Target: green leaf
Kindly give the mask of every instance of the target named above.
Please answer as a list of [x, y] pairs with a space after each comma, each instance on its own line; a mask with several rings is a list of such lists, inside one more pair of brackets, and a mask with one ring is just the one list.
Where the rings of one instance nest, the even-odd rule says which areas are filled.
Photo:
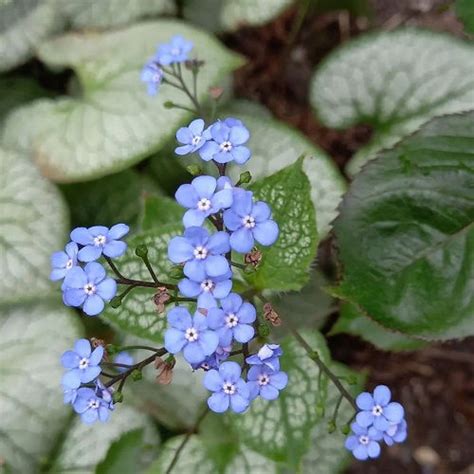
[[317, 70], [311, 84], [311, 101], [323, 123], [329, 127], [346, 128], [361, 123], [372, 125], [375, 133], [370, 143], [358, 152], [348, 166], [349, 173], [354, 174], [370, 159], [374, 158], [378, 151], [392, 146], [402, 138], [409, 135], [431, 119], [435, 117], [474, 109], [474, 45], [445, 34], [413, 29], [402, 29], [397, 31], [368, 34], [342, 46], [330, 55]]
[[[117, 404], [115, 409], [111, 414], [110, 420], [105, 424], [98, 425], [93, 430], [82, 422], [76, 414], [70, 428], [63, 439], [57, 456], [51, 469], [50, 474], [68, 472], [83, 474], [95, 473], [102, 474], [110, 472], [136, 472], [139, 464], [144, 464], [156, 455], [159, 439], [156, 429], [151, 421], [146, 415], [123, 403]], [[110, 470], [120, 462], [124, 466], [133, 461], [135, 463], [136, 469]]]
[[465, 29], [468, 32], [474, 34], [474, 2], [471, 0], [456, 0], [455, 5], [456, 13], [460, 20], [464, 23]]
[[356, 335], [369, 342], [379, 349], [390, 351], [408, 351], [420, 349], [426, 345], [424, 341], [412, 338], [408, 336], [394, 331], [390, 331], [382, 327], [382, 326], [360, 312], [354, 304], [344, 302], [341, 306], [339, 318], [331, 330], [331, 335], [346, 333]]
[[60, 23], [51, 2], [47, 0], [7, 0], [0, 2], [0, 72], [8, 70], [24, 62], [29, 59], [35, 46], [40, 41], [56, 29]]
[[[232, 178], [238, 179], [238, 175], [245, 170], [249, 170], [255, 180], [268, 176], [294, 163], [297, 157], [304, 155], [303, 169], [309, 179], [311, 186], [311, 198], [316, 212], [318, 233], [322, 239], [327, 235], [331, 227], [331, 223], [337, 215], [337, 207], [346, 189], [345, 182], [331, 159], [320, 149], [312, 143], [298, 131], [276, 120], [267, 118], [260, 112], [255, 112], [251, 114], [240, 113], [234, 114], [244, 122], [251, 132], [249, 146], [252, 151], [252, 157], [245, 166], [231, 169]], [[231, 102], [230, 111], [239, 106]]]
[[111, 226], [122, 221], [128, 224], [133, 223], [139, 213], [141, 192], [139, 175], [130, 169], [125, 171], [89, 182], [66, 185], [60, 186], [69, 205], [72, 223], [71, 227], [99, 225]]
[[141, 219], [141, 230], [146, 231], [151, 230], [165, 224], [180, 223], [184, 213], [184, 209], [174, 200], [165, 196], [148, 196], [144, 201]]
[[[268, 401], [258, 398], [252, 402], [251, 406], [245, 414], [233, 416], [233, 420], [242, 442], [252, 449], [277, 462], [283, 462], [296, 469], [302, 457], [309, 447], [310, 435], [320, 418], [316, 410], [316, 405], [320, 399], [324, 400], [326, 389], [326, 380], [322, 380], [321, 387], [318, 383], [318, 377], [319, 371], [316, 365], [308, 356], [304, 349], [293, 339], [287, 338], [282, 343], [283, 355], [281, 359], [282, 370], [287, 372], [289, 380], [287, 387], [281, 391], [278, 400]], [[318, 352], [323, 361], [329, 362], [329, 354], [323, 337], [318, 333], [305, 336], [312, 348]]]
[[[165, 314], [158, 314], [153, 299], [156, 290], [152, 288], [135, 288], [125, 297], [121, 305], [115, 309], [108, 304], [101, 317], [115, 327], [127, 333], [161, 343], [163, 339], [163, 332], [167, 325]], [[128, 249], [125, 255], [118, 260], [117, 265], [124, 276], [133, 279], [152, 281], [150, 276], [142, 260], [135, 255], [135, 249], [138, 245], [145, 244], [148, 248], [148, 257], [159, 280], [163, 282], [169, 282], [168, 274], [172, 265], [167, 256], [168, 244], [171, 238], [182, 233], [182, 226], [178, 223], [162, 226], [158, 229], [138, 234], [128, 240]], [[126, 288], [119, 287], [118, 294]]]
[[64, 405], [60, 382], [63, 372], [60, 362], [60, 356], [81, 334], [74, 313], [61, 306], [38, 302], [30, 306], [17, 306], [5, 308], [0, 315], [0, 420], [0, 458], [4, 459], [13, 472], [30, 473], [37, 472], [39, 463], [50, 451], [64, 427], [67, 417], [71, 412], [71, 408]]
[[269, 177], [263, 179], [251, 186], [256, 199], [265, 201], [271, 206], [273, 219], [278, 223], [280, 232], [278, 239], [271, 247], [262, 247], [263, 259], [256, 273], [249, 277], [257, 289], [288, 290], [300, 290], [309, 279], [309, 268], [316, 254], [317, 236], [315, 214], [310, 195], [310, 183], [302, 168], [303, 160], [301, 159], [295, 163]]
[[385, 327], [418, 337], [441, 340], [474, 334], [474, 297], [472, 284], [474, 275], [474, 112], [436, 119], [413, 136], [370, 163], [357, 176], [343, 202], [335, 228], [344, 274], [338, 292], [342, 298], [355, 303], [373, 319]]
[[83, 0], [79, 1], [63, 0], [55, 0], [57, 6], [61, 12], [71, 23], [74, 28], [100, 28], [104, 29], [124, 25], [132, 22], [143, 17], [161, 14], [172, 14], [176, 11], [172, 0], [148, 0], [144, 1], [130, 0]]
[[[4, 138], [9, 145], [27, 150], [35, 160], [45, 176], [60, 182], [73, 182], [93, 179], [122, 170], [159, 150], [174, 136], [176, 129], [191, 117], [190, 113], [178, 109], [166, 110], [163, 106], [165, 101], [183, 102], [182, 92], [164, 84], [157, 97], [148, 97], [146, 88], [140, 80], [140, 70], [155, 50], [157, 43], [168, 41], [173, 34], [179, 33], [194, 43], [194, 53], [207, 62], [199, 76], [198, 98], [202, 101], [207, 98], [208, 88], [221, 80], [231, 71], [243, 63], [240, 57], [226, 49], [211, 36], [181, 22], [164, 20], [137, 24], [128, 28], [104, 33], [73, 33], [52, 40], [42, 44], [38, 50], [39, 58], [52, 68], [72, 68], [78, 76], [82, 89], [81, 95], [77, 97], [63, 97], [56, 100], [40, 100], [11, 114], [5, 125]], [[190, 80], [191, 72], [185, 69], [186, 82]]]
[[52, 252], [62, 249], [68, 225], [67, 209], [56, 188], [39, 174], [35, 166], [23, 155], [9, 151], [0, 147], [0, 168], [2, 172], [0, 176], [0, 266], [2, 270], [2, 277], [0, 283], [0, 304], [42, 297], [51, 292], [53, 288], [49, 281], [50, 265], [50, 256]]

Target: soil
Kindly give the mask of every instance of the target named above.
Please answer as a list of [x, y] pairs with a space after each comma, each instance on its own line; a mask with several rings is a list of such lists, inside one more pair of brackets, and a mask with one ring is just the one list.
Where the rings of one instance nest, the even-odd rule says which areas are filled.
[[[403, 25], [420, 26], [461, 36], [463, 28], [456, 19], [449, 2], [438, 0], [372, 0], [370, 15], [359, 17], [341, 11], [328, 13], [307, 12], [299, 30], [293, 31], [299, 10], [291, 8], [270, 24], [256, 28], [243, 28], [222, 38], [228, 46], [246, 56], [248, 63], [235, 74], [235, 93], [237, 97], [258, 101], [266, 106], [277, 118], [298, 128], [311, 140], [327, 152], [344, 173], [344, 166], [355, 151], [370, 139], [371, 131], [368, 126], [362, 125], [343, 131], [331, 130], [319, 123], [308, 101], [309, 82], [316, 65], [334, 48], [367, 30], [378, 29], [392, 29]], [[386, 449], [378, 460], [367, 463], [353, 463], [346, 474], [474, 474], [474, 338], [443, 344], [438, 344], [417, 352], [406, 353], [389, 353], [381, 351], [357, 338], [349, 336], [336, 336], [328, 340], [334, 358], [368, 374], [368, 387], [386, 383], [391, 387], [395, 398], [405, 405], [410, 429], [408, 440], [405, 444]]]

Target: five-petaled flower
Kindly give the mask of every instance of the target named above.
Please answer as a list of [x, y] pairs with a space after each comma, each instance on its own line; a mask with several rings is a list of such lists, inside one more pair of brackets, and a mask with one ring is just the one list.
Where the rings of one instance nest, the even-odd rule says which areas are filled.
[[208, 312], [208, 324], [211, 329], [215, 330], [219, 337], [219, 343], [223, 346], [227, 346], [231, 344], [234, 339], [241, 343], [249, 342], [254, 336], [255, 332], [252, 324], [256, 318], [256, 311], [254, 306], [248, 302], [244, 302], [240, 296], [236, 293], [232, 293], [220, 301], [221, 308], [211, 308]]
[[239, 164], [243, 164], [250, 158], [251, 154], [250, 150], [244, 144], [248, 141], [250, 134], [248, 130], [240, 120], [233, 118], [228, 118], [223, 121], [219, 121], [212, 125], [209, 130], [211, 137], [199, 151], [199, 154], [203, 160], [208, 161], [213, 160], [218, 163], [226, 163], [233, 161]]
[[179, 35], [175, 35], [170, 39], [169, 43], [164, 43], [159, 45], [154, 58], [160, 65], [165, 66], [172, 64], [185, 62], [188, 58], [188, 54], [193, 48], [193, 43]]
[[78, 253], [78, 259], [83, 262], [90, 262], [98, 259], [103, 254], [108, 257], [113, 258], [117, 258], [124, 254], [127, 248], [127, 244], [119, 239], [129, 232], [129, 226], [121, 223], [115, 225], [109, 229], [104, 226], [94, 226], [89, 228], [81, 227], [75, 228], [70, 235], [72, 241], [83, 246]]
[[281, 371], [274, 371], [268, 367], [263, 365], [254, 365], [249, 370], [247, 377], [250, 393], [250, 397], [252, 400], [259, 395], [266, 400], [275, 400], [279, 395], [279, 391], [285, 388], [288, 382], [288, 377], [286, 373]]
[[261, 347], [257, 354], [252, 355], [246, 358], [246, 362], [250, 365], [261, 365], [265, 366], [274, 371], [280, 371], [280, 365], [279, 358], [282, 354], [282, 350], [278, 344], [266, 344]]
[[222, 362], [218, 370], [213, 369], [208, 371], [204, 378], [204, 386], [209, 390], [214, 393], [209, 397], [207, 402], [210, 409], [215, 412], [220, 413], [227, 411], [230, 407], [233, 412], [240, 413], [246, 410], [249, 405], [249, 389], [246, 382], [241, 377], [241, 367], [235, 362], [232, 361]]
[[176, 134], [176, 140], [183, 146], [180, 146], [175, 149], [175, 153], [179, 155], [186, 155], [198, 151], [211, 137], [209, 130], [204, 130], [205, 126], [205, 123], [203, 119], [195, 119], [186, 127], [179, 128]]
[[51, 256], [51, 264], [52, 270], [49, 278], [53, 281], [57, 281], [63, 279], [66, 275], [68, 271], [77, 265], [78, 245], [74, 242], [69, 242], [65, 247], [64, 251], [54, 252]]
[[91, 262], [86, 265], [84, 269], [79, 267], [75, 267], [68, 272], [64, 281], [63, 301], [66, 305], [76, 307], [81, 307], [86, 314], [90, 316], [94, 316], [100, 313], [104, 308], [104, 301], [109, 301], [115, 296], [117, 287], [115, 280], [111, 278], [107, 278], [105, 269], [102, 265], [96, 262]]
[[378, 442], [382, 439], [382, 433], [373, 427], [368, 428], [360, 426], [358, 423], [354, 422], [351, 426], [353, 434], [352, 434], [346, 439], [345, 446], [348, 450], [350, 450], [356, 459], [361, 460], [366, 460], [369, 458], [377, 458], [380, 453], [380, 446]]
[[198, 226], [202, 225], [206, 217], [216, 213], [222, 209], [229, 208], [232, 204], [232, 190], [227, 188], [221, 190], [216, 192], [217, 181], [214, 177], [205, 175], [196, 177], [190, 184], [184, 184], [179, 187], [175, 195], [177, 202], [182, 206], [188, 209], [183, 217], [183, 223], [185, 227]]
[[144, 66], [141, 71], [141, 80], [147, 85], [147, 89], [148, 95], [152, 96], [156, 95], [162, 82], [163, 78], [163, 71], [159, 65], [153, 59], [148, 62]]
[[87, 424], [91, 424], [97, 421], [106, 422], [109, 418], [110, 412], [113, 408], [110, 401], [106, 400], [99, 395], [92, 388], [82, 387], [77, 390], [77, 395], [73, 405], [74, 410], [81, 415], [81, 420]]
[[233, 203], [230, 209], [224, 211], [224, 224], [232, 233], [230, 237], [230, 245], [232, 249], [238, 252], [243, 253], [249, 252], [254, 245], [255, 240], [262, 245], [266, 246], [270, 246], [277, 240], [279, 232], [278, 226], [275, 221], [271, 220], [271, 211], [269, 206], [265, 203], [261, 201], [253, 203], [253, 196], [252, 192], [241, 189], [235, 189], [233, 193]]
[[192, 317], [186, 308], [178, 306], [169, 311], [167, 318], [168, 318], [169, 327], [165, 333], [165, 347], [167, 351], [173, 354], [183, 351], [184, 358], [191, 364], [201, 363], [208, 356], [214, 353], [217, 348], [219, 343], [219, 339], [216, 333], [208, 328], [207, 317], [197, 311]]

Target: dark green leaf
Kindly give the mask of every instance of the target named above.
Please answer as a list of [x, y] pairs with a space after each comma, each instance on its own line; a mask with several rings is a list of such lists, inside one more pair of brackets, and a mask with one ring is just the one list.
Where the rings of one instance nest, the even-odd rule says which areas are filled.
[[455, 6], [456, 10], [456, 13], [459, 18], [464, 24], [466, 31], [470, 33], [474, 34], [474, 2], [471, 0], [456, 0]]
[[165, 196], [149, 196], [144, 199], [143, 208], [141, 219], [141, 229], [144, 231], [155, 229], [164, 224], [179, 224], [181, 221], [185, 210], [174, 200]]

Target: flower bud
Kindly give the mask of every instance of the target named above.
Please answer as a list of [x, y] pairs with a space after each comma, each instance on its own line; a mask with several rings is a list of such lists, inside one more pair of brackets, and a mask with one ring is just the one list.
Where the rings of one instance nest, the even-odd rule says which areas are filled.
[[186, 167], [187, 172], [193, 176], [197, 176], [201, 175], [203, 171], [201, 167], [197, 164], [191, 164]]
[[123, 396], [122, 392], [118, 391], [116, 392], [114, 392], [112, 396], [112, 399], [114, 403], [122, 403], [123, 401]]
[[270, 322], [273, 326], [280, 326], [281, 324], [281, 319], [279, 315], [273, 308], [271, 304], [272, 303], [265, 303], [263, 307], [264, 315], [265, 319]]
[[130, 375], [132, 379], [132, 380], [137, 381], [141, 380], [143, 378], [142, 371], [139, 369], [134, 369], [131, 373]]
[[148, 253], [148, 249], [146, 245], [145, 244], [141, 244], [136, 247], [135, 252], [136, 255], [141, 258], [145, 258], [146, 257]]
[[115, 309], [121, 306], [122, 302], [122, 298], [121, 297], [117, 295], [112, 298], [109, 303], [111, 307]]
[[349, 424], [347, 424], [343, 426], [340, 429], [342, 434], [347, 435], [350, 433], [351, 429]]
[[327, 429], [329, 434], [331, 434], [335, 432], [337, 427], [336, 426], [335, 422], [332, 420], [328, 422]]
[[246, 184], [250, 183], [252, 176], [250, 172], [248, 171], [244, 171], [246, 172], [241, 173], [238, 181], [239, 185]]
[[263, 322], [259, 324], [257, 328], [258, 335], [263, 338], [265, 338], [269, 336], [271, 331], [270, 332], [270, 327], [267, 323]]
[[182, 279], [184, 276], [183, 271], [183, 267], [179, 265], [177, 265], [172, 267], [169, 273], [170, 278], [178, 280]]
[[212, 99], [217, 100], [221, 97], [224, 91], [224, 88], [220, 87], [210, 87], [209, 90], [209, 95], [210, 95]]
[[171, 109], [175, 107], [175, 104], [171, 101], [165, 101], [163, 105], [165, 109]]
[[320, 404], [319, 403], [316, 407], [316, 413], [318, 417], [323, 417], [325, 413], [325, 409], [324, 405]]
[[112, 344], [107, 344], [106, 346], [106, 350], [109, 355], [114, 355], [120, 352], [120, 347], [116, 345]]

